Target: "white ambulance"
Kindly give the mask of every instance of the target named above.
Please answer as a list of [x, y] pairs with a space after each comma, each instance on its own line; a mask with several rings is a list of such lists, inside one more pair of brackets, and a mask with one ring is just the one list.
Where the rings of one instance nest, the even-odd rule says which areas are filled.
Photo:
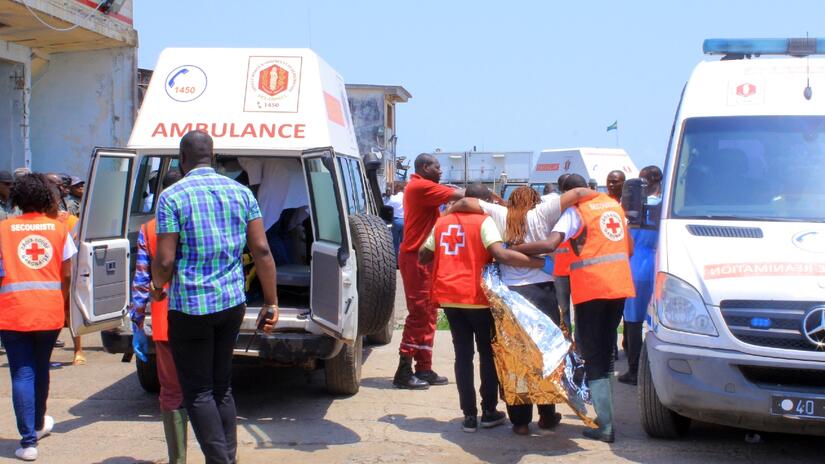
[[530, 185], [539, 192], [548, 182], [557, 187], [557, 180], [563, 174], [579, 174], [589, 181], [595, 178], [599, 190], [606, 193], [606, 176], [612, 171], [616, 170], [624, 172], [627, 179], [638, 177], [638, 169], [626, 151], [618, 148], [597, 148], [581, 147], [579, 148], [557, 149], [543, 150], [539, 155], [535, 166], [529, 180]]
[[672, 438], [686, 433], [692, 419], [754, 430], [825, 435], [825, 187], [825, 60], [813, 56], [825, 53], [824, 39], [783, 39], [779, 40], [706, 40], [704, 53], [723, 57], [698, 64], [685, 87], [673, 126], [665, 171], [655, 289], [649, 312], [650, 323], [640, 365], [639, 389], [642, 424], [649, 436]]
[[[265, 225], [278, 222], [289, 203], [289, 227], [279, 229], [291, 263], [277, 268], [280, 317], [275, 334], [255, 334], [255, 320], [262, 304], [261, 284], [254, 278], [254, 263], [245, 258], [248, 309], [236, 347], [236, 355], [258, 359], [270, 365], [296, 365], [308, 368], [324, 367], [328, 391], [338, 394], [354, 394], [359, 388], [363, 337], [388, 344], [392, 334], [395, 287], [395, 259], [388, 228], [379, 217], [381, 204], [375, 172], [381, 161], [368, 157], [365, 161], [359, 156], [343, 78], [309, 49], [165, 49], [160, 56], [127, 148], [94, 150], [79, 229], [80, 251], [74, 267], [75, 278], [71, 298], [71, 329], [75, 335], [101, 330], [106, 351], [131, 353], [131, 334], [122, 326], [130, 292], [130, 264], [138, 228], [154, 216], [165, 173], [178, 168], [177, 153], [181, 137], [190, 130], [206, 130], [214, 140], [216, 171], [253, 187], [261, 202]], [[138, 378], [147, 391], [159, 388], [153, 356], [148, 363], [137, 362]], [[266, 208], [261, 195], [268, 195]]]

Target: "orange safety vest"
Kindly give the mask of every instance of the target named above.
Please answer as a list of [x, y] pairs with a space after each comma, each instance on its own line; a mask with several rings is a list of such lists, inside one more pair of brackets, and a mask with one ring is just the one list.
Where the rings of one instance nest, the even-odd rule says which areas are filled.
[[431, 293], [433, 301], [437, 303], [488, 306], [489, 303], [480, 286], [482, 268], [493, 260], [481, 240], [481, 225], [488, 216], [481, 214], [455, 213], [438, 218], [433, 230], [435, 241], [434, 262]]
[[570, 264], [571, 301], [575, 304], [598, 299], [615, 299], [635, 297], [635, 291], [629, 264], [629, 242], [624, 211], [617, 202], [605, 194], [600, 195], [578, 205], [577, 210], [582, 221], [582, 227], [579, 233], [571, 239], [571, 246], [576, 256], [575, 260]]
[[[168, 342], [168, 297], [162, 301], [150, 301], [149, 306], [150, 312], [152, 316], [152, 337], [154, 341]], [[141, 229], [144, 237], [149, 254], [150, 262], [154, 259], [157, 249], [156, 220], [154, 218], [143, 225]], [[169, 286], [168, 284], [164, 287], [168, 291]]]
[[62, 291], [62, 270], [64, 246], [68, 236], [66, 225], [62, 222], [38, 213], [27, 213], [20, 216], [0, 221], [0, 251], [4, 273], [0, 287], [0, 329], [24, 332], [61, 329], [64, 324], [64, 297]]
[[567, 240], [557, 247], [554, 257], [554, 264], [553, 275], [557, 277], [565, 277], [570, 275], [570, 264], [576, 258], [572, 250], [569, 242]]

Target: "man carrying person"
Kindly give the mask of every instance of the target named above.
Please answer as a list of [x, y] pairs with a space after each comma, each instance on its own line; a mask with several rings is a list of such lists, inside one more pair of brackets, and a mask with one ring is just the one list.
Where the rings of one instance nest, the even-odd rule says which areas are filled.
[[[479, 352], [482, 402], [481, 427], [488, 428], [502, 424], [506, 419], [505, 413], [496, 410], [498, 399], [498, 379], [491, 346], [494, 323], [487, 299], [480, 285], [483, 267], [494, 258], [500, 263], [525, 268], [543, 268], [547, 260], [529, 257], [504, 248], [502, 237], [493, 219], [485, 214], [463, 213], [447, 213], [439, 218], [419, 252], [419, 261], [423, 264], [433, 263], [432, 274], [432, 302], [443, 308], [449, 322], [455, 353], [455, 372], [460, 404], [464, 417], [462, 427], [465, 432], [475, 432], [478, 427], [478, 411], [474, 383], [474, 340]], [[487, 188], [480, 184], [474, 184], [467, 188], [466, 196], [476, 198], [489, 198]]]
[[259, 207], [251, 191], [231, 179], [217, 174], [213, 168], [214, 156], [212, 139], [205, 131], [190, 131], [180, 141], [180, 168], [184, 178], [161, 193], [157, 208], [157, 254], [152, 263], [152, 277], [149, 284], [153, 300], [160, 301], [167, 297], [163, 287], [171, 281], [169, 293], [168, 335], [186, 409], [207, 464], [235, 464], [237, 448], [235, 403], [231, 391], [232, 356], [246, 308], [242, 254], [246, 245], [254, 257], [265, 303], [260, 313], [273, 312], [264, 330], [271, 330], [278, 318], [275, 263], [269, 250]]
[[[133, 324], [133, 340], [137, 342], [135, 349], [136, 355], [146, 362], [148, 343], [144, 330], [144, 323], [147, 303], [149, 304], [152, 318], [151, 331], [156, 353], [157, 373], [160, 385], [159, 399], [169, 460], [169, 464], [186, 464], [186, 449], [188, 416], [183, 406], [183, 398], [177, 372], [169, 345], [167, 317], [168, 313], [168, 300], [150, 303], [150, 286], [152, 261], [157, 252], [156, 218], [154, 218], [141, 226], [137, 241], [137, 256], [132, 288], [132, 303], [129, 314]], [[181, 179], [180, 171], [174, 170], [165, 175], [162, 183], [164, 190]]]
[[[463, 190], [455, 190], [439, 184], [441, 173], [440, 162], [430, 154], [420, 154], [414, 162], [415, 171], [406, 187], [403, 200], [404, 214], [404, 224], [403, 237], [398, 257], [398, 263], [403, 282], [408, 311], [399, 351], [400, 359], [398, 368], [394, 376], [393, 383], [397, 388], [414, 389], [427, 389], [431, 385], [444, 385], [448, 383], [447, 379], [435, 373], [432, 369], [432, 349], [436, 326], [437, 307], [430, 299], [432, 265], [419, 263], [418, 252], [440, 215], [439, 206], [445, 203], [459, 199], [465, 196]], [[416, 371], [413, 373], [413, 359], [416, 363]]]

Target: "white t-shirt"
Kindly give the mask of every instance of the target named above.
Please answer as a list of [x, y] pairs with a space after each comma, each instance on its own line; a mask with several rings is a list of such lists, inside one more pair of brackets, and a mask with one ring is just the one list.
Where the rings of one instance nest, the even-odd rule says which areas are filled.
[[553, 192], [549, 193], [549, 194], [541, 196], [541, 198], [542, 202], [546, 203], [551, 201], [554, 197], [557, 201], [561, 198], [559, 194], [555, 192]]
[[[560, 197], [557, 196], [541, 203], [527, 213], [526, 217], [527, 229], [525, 235], [525, 243], [529, 243], [544, 240], [548, 237], [552, 227], [558, 220], [560, 216]], [[552, 281], [553, 277], [539, 269], [515, 267], [501, 264], [500, 266], [504, 283], [509, 286], [519, 286]], [[479, 204], [486, 214], [490, 215], [506, 242], [506, 221], [508, 209], [503, 206], [485, 202], [479, 200]]]
[[386, 205], [393, 207], [393, 215], [395, 219], [403, 219], [403, 192], [398, 192], [388, 198], [385, 202]]
[[582, 226], [582, 222], [580, 216], [574, 207], [571, 207], [566, 209], [552, 229], [552, 232], [558, 232], [564, 234], [564, 239], [565, 241], [577, 235]]
[[303, 207], [309, 204], [305, 182], [305, 178], [300, 160], [296, 159], [273, 159], [239, 158], [240, 165], [247, 173], [249, 180], [249, 185], [259, 185], [258, 189], [257, 198], [263, 218], [264, 229], [267, 230], [279, 220], [282, 212], [286, 209]]

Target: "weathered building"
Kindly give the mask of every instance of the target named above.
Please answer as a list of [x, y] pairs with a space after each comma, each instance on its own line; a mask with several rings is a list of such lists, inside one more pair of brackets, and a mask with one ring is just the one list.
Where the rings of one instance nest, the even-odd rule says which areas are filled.
[[132, 25], [132, 0], [0, 0], [0, 169], [10, 170], [24, 166], [41, 171], [56, 171], [85, 176], [91, 151], [94, 146], [125, 146], [135, 119], [137, 46], [137, 34]]
[[412, 96], [407, 90], [400, 86], [353, 84], [347, 84], [346, 89], [360, 153], [363, 155], [372, 152], [379, 153], [384, 162], [384, 169], [379, 172], [379, 176], [384, 176], [383, 183], [392, 181], [395, 176], [398, 157], [396, 149], [398, 139], [396, 125], [396, 104], [407, 102]]

